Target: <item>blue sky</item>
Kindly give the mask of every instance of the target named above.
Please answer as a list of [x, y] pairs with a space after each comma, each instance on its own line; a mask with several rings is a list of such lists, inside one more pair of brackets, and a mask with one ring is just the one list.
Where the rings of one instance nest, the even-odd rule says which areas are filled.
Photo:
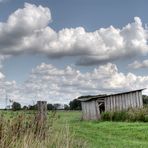
[[[6, 21], [9, 15], [17, 9], [19, 8], [23, 8], [25, 2], [32, 3], [32, 4], [41, 5], [50, 8], [53, 21], [49, 25], [55, 30], [59, 30], [64, 28], [68, 28], [82, 26], [88, 31], [93, 31], [98, 29], [102, 27], [108, 27], [112, 25], [120, 28], [133, 21], [134, 16], [139, 16], [144, 24], [148, 24], [148, 17], [146, 17], [147, 9], [147, 0], [124, 0], [126, 1], [120, 0], [110, 0], [112, 1], [104, 0], [64, 0], [60, 1], [56, 0], [31, 0], [27, 1], [21, 0], [7, 0], [0, 4], [1, 15], [0, 20]], [[54, 61], [42, 56], [40, 58], [35, 56], [30, 56], [26, 55], [28, 60], [26, 60], [26, 56], [16, 57], [12, 58], [5, 62], [6, 67], [4, 67], [5, 71], [7, 75], [10, 80], [16, 79], [16, 80], [20, 81], [25, 78], [32, 68], [43, 61], [49, 63], [53, 63], [57, 65], [58, 62], [54, 60]], [[134, 71], [139, 74], [146, 74], [147, 71], [142, 69], [142, 72]], [[22, 71], [16, 71], [22, 67], [22, 63], [24, 65]], [[126, 72], [129, 69], [120, 69]], [[122, 60], [121, 65], [126, 61]], [[62, 61], [63, 65], [67, 62]], [[148, 57], [144, 57], [145, 59]], [[71, 62], [71, 58], [70, 60], [69, 62]]]
[[[0, 27], [0, 44], [1, 68], [1, 79], [2, 83], [5, 87], [1, 89], [2, 97], [2, 103], [5, 97], [5, 92], [7, 92], [11, 98], [24, 104], [30, 103], [36, 96], [39, 99], [45, 97], [48, 102], [59, 102], [66, 103], [70, 100], [80, 95], [104, 93], [108, 93], [126, 90], [137, 89], [142, 87], [147, 87], [148, 77], [147, 73], [148, 63], [148, 47], [147, 43], [148, 37], [148, 32], [145, 26], [148, 22], [147, 11], [148, 0], [60, 0], [25, 0], [0, 0], [0, 21], [2, 25]], [[57, 77], [52, 78], [55, 72]], [[39, 91], [45, 92], [42, 95]], [[5, 84], [9, 82], [9, 87]], [[47, 81], [43, 81], [46, 77]], [[67, 67], [72, 68], [67, 70]], [[35, 19], [33, 21], [29, 19]], [[128, 81], [128, 84], [124, 84]], [[41, 84], [45, 87], [40, 86]]]

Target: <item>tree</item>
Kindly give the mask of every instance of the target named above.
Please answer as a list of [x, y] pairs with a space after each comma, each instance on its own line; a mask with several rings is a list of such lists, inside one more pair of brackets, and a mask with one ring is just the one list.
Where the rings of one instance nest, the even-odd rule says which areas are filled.
[[22, 108], [23, 110], [27, 110], [29, 108], [27, 106], [23, 106]]
[[37, 104], [33, 105], [29, 105], [28, 109], [31, 110], [37, 110]]
[[55, 107], [51, 104], [47, 104], [47, 110], [53, 110], [54, 108]]
[[69, 110], [71, 108], [66, 104], [64, 104], [64, 110]]
[[17, 110], [21, 110], [21, 104], [17, 102], [13, 102], [12, 106], [12, 110], [15, 111]]
[[69, 106], [70, 106], [70, 110], [81, 110], [81, 102], [79, 100], [75, 99], [72, 101], [70, 101]]
[[61, 104], [57, 103], [55, 104], [53, 104], [55, 110], [61, 109]]

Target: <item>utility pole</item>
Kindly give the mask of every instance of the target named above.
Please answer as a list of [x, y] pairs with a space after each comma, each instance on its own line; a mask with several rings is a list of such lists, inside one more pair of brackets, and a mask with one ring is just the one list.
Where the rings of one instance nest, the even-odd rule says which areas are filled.
[[6, 91], [5, 101], [6, 105], [5, 108], [8, 109], [8, 98], [7, 93]]

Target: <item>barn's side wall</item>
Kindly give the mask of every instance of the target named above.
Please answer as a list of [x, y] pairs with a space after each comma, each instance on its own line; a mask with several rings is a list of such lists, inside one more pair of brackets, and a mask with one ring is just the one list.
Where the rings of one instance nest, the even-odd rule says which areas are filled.
[[97, 102], [94, 100], [86, 102], [81, 102], [82, 110], [82, 119], [85, 120], [96, 120], [100, 119], [100, 113], [98, 109]]
[[135, 107], [139, 108], [143, 107], [142, 95], [142, 91], [134, 91], [136, 92], [131, 92], [123, 94], [116, 95], [112, 95], [105, 98], [105, 111], [115, 111], [124, 110], [130, 108], [135, 108]]

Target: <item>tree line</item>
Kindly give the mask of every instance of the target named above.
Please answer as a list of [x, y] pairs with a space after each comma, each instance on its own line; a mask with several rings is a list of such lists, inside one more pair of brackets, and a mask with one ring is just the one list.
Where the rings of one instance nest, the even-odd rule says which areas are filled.
[[[62, 104], [56, 103], [58, 104], [54, 104], [48, 103], [47, 106], [47, 110], [81, 110], [81, 102], [79, 100], [75, 99], [71, 101], [70, 101], [68, 105], [66, 104], [65, 103], [62, 107]], [[12, 110], [15, 110], [13, 111], [18, 110], [37, 110], [37, 107], [36, 103], [35, 105], [30, 105], [21, 107], [21, 104], [18, 102], [13, 102], [12, 106]], [[147, 95], [143, 95], [142, 98], [143, 98], [143, 102], [144, 104], [148, 104], [148, 97]], [[82, 96], [78, 98], [81, 99], [87, 97], [91, 97], [89, 96]]]
[[[75, 99], [71, 101], [70, 100], [69, 104], [65, 104], [63, 105], [59, 103], [54, 104], [48, 103], [47, 106], [47, 110], [81, 110], [81, 102], [79, 100]], [[37, 104], [25, 106], [22, 107], [20, 103], [18, 102], [13, 102], [12, 107], [11, 105], [11, 109], [14, 111], [19, 110], [37, 110]]]

